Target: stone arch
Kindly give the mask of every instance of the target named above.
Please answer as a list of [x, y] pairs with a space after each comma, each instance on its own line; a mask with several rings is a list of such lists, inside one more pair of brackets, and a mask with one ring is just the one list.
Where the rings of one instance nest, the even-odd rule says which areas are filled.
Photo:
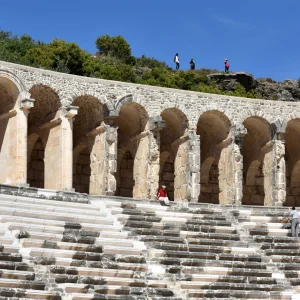
[[22, 81], [13, 73], [7, 70], [0, 69], [0, 74], [0, 162], [1, 168], [0, 183], [12, 184], [15, 185], [21, 183], [26, 183], [26, 147], [24, 144], [27, 132], [26, 120], [27, 116], [27, 110], [21, 110], [21, 101], [26, 97], [30, 96], [26, 89], [26, 88]]
[[[76, 192], [95, 194], [99, 194], [99, 185], [103, 190], [103, 183], [105, 171], [106, 171], [103, 164], [105, 154], [104, 145], [105, 142], [104, 137], [105, 128], [102, 123], [105, 117], [107, 108], [101, 103], [99, 99], [83, 93], [73, 100], [72, 106], [78, 106], [78, 113], [73, 123], [73, 186]], [[100, 163], [103, 168], [98, 168]], [[99, 169], [103, 173], [99, 174]]]
[[270, 124], [272, 124], [275, 120], [274, 121], [274, 116], [270, 115], [265, 112], [261, 110], [253, 109], [248, 109], [250, 108], [241, 110], [239, 121], [236, 123], [243, 124], [244, 124], [245, 121], [250, 118], [254, 118], [255, 117], [259, 119], [263, 119]]
[[[61, 106], [60, 100], [58, 95], [51, 87], [41, 84], [37, 85], [33, 85], [29, 92], [35, 100], [35, 105], [31, 110], [28, 116], [28, 131], [29, 133], [27, 141], [28, 165], [27, 167], [28, 181], [32, 187], [45, 188], [52, 188], [55, 179], [53, 175], [54, 174], [55, 162], [57, 162], [56, 152], [55, 149], [60, 146], [57, 145], [58, 125], [60, 124], [59, 113]], [[32, 178], [34, 173], [36, 177], [41, 176], [43, 172], [43, 182]]]
[[149, 118], [150, 116], [150, 111], [148, 108], [148, 103], [144, 101], [136, 95], [130, 94], [123, 96], [117, 100], [114, 104], [114, 109], [110, 111], [110, 116], [119, 116], [119, 114], [123, 106], [129, 103], [135, 103], [137, 104], [144, 109], [148, 116]]
[[216, 203], [230, 201], [229, 197], [228, 188], [230, 188], [230, 184], [227, 184], [226, 177], [226, 168], [230, 168], [230, 165], [227, 165], [226, 159], [221, 159], [229, 150], [229, 145], [225, 141], [229, 139], [231, 134], [231, 122], [227, 116], [222, 111], [214, 110], [210, 110], [200, 114], [197, 126], [197, 134], [200, 135], [201, 162], [200, 189], [199, 202]]
[[[187, 162], [188, 152], [186, 148], [188, 141], [183, 138], [189, 127], [189, 123], [186, 115], [176, 107], [169, 107], [161, 112], [161, 117], [165, 122], [166, 126], [160, 131], [160, 177], [159, 184], [161, 185], [164, 183], [167, 187], [168, 193], [170, 197], [170, 200], [180, 200], [182, 194], [181, 190], [186, 182], [183, 177], [187, 176], [186, 171], [188, 163]], [[165, 150], [166, 148], [170, 148], [168, 157], [165, 157], [167, 152]]]
[[[148, 155], [149, 143], [149, 138], [147, 133], [149, 117], [145, 108], [141, 105], [135, 102], [131, 102], [131, 97], [127, 102], [123, 102], [117, 116], [114, 121], [115, 125], [118, 126], [118, 153], [124, 153], [130, 152], [133, 160], [133, 166], [132, 170], [133, 176], [127, 172], [121, 173], [121, 164], [123, 159], [122, 155], [118, 155], [116, 179], [117, 183], [116, 196], [125, 196], [132, 195], [135, 197], [146, 197], [147, 192], [145, 189], [145, 182], [147, 182]], [[121, 182], [125, 182], [126, 180], [125, 175], [131, 181], [133, 177], [134, 185], [131, 192], [127, 190], [125, 194], [120, 187]]]
[[284, 205], [291, 206], [300, 206], [300, 145], [300, 117], [296, 118], [290, 119], [287, 124], [285, 136], [285, 150], [286, 172], [286, 200]]
[[267, 120], [260, 116], [251, 116], [244, 120], [243, 124], [248, 130], [243, 142], [243, 196], [242, 203], [249, 205], [263, 205], [268, 203], [272, 196], [270, 186], [271, 182], [273, 158], [272, 157], [272, 141], [274, 134], [274, 129]]

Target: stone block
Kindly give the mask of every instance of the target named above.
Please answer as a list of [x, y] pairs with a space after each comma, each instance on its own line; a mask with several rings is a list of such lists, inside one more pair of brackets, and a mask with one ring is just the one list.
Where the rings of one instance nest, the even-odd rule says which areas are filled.
[[133, 177], [133, 170], [126, 169], [122, 169], [121, 172], [120, 177], [123, 178], [127, 178], [132, 179]]
[[38, 150], [34, 149], [33, 149], [31, 153], [31, 159], [34, 160], [38, 158]]

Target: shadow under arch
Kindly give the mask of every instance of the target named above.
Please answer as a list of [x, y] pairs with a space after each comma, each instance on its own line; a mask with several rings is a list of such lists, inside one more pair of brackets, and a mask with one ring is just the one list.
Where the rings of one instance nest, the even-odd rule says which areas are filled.
[[[74, 99], [72, 105], [78, 107], [78, 113], [73, 123], [73, 187], [76, 192], [95, 194], [102, 194], [104, 188], [103, 184], [105, 171], [103, 163], [104, 157], [104, 136], [105, 128], [101, 125], [105, 117], [106, 109], [99, 99], [87, 94], [83, 94]], [[102, 173], [100, 174], [99, 165], [102, 165]]]
[[[25, 86], [21, 80], [16, 75], [9, 71], [1, 69], [0, 72], [0, 162], [1, 168], [0, 179], [0, 183], [15, 185], [19, 183], [26, 183], [26, 159], [25, 155], [26, 151], [23, 147], [26, 139], [26, 114], [20, 108], [20, 102], [23, 96], [29, 96]], [[20, 153], [24, 153], [24, 155], [20, 155]]]
[[[118, 150], [117, 167], [116, 180], [117, 184], [116, 193], [117, 196], [126, 196], [131, 195], [139, 198], [146, 197], [147, 191], [144, 187], [146, 186], [147, 178], [148, 159], [149, 137], [145, 133], [149, 119], [148, 113], [144, 107], [135, 102], [124, 102], [119, 109], [118, 115], [114, 120], [115, 125], [118, 126]], [[121, 164], [125, 164], [123, 157], [125, 153], [130, 153], [126, 159], [129, 161], [128, 164], [133, 164], [132, 169], [121, 172]], [[130, 182], [130, 188], [126, 190], [121, 189], [120, 183], [127, 181]]]
[[300, 206], [300, 145], [300, 118], [295, 118], [290, 120], [287, 124], [285, 138], [285, 150], [286, 172], [286, 200], [284, 204], [286, 206]]
[[223, 143], [230, 137], [231, 131], [231, 123], [228, 117], [222, 112], [215, 110], [203, 112], [198, 120], [197, 129], [197, 134], [200, 135], [200, 144], [201, 152], [200, 159], [201, 163], [200, 174], [200, 189], [199, 202], [208, 203], [220, 203], [231, 199], [227, 199], [231, 195], [229, 191], [232, 188], [230, 183], [226, 179], [226, 170], [230, 167], [226, 158], [229, 154], [229, 148], [227, 143]]
[[273, 137], [274, 131], [270, 123], [262, 117], [252, 116], [244, 120], [243, 124], [248, 130], [243, 142], [243, 195], [242, 204], [249, 205], [263, 205], [269, 202], [272, 197], [270, 188], [271, 184], [272, 155], [271, 151], [272, 147], [270, 143]]
[[[32, 86], [29, 92], [35, 101], [35, 105], [31, 110], [28, 116], [28, 137], [27, 142], [28, 164], [27, 168], [28, 182], [32, 187], [53, 189], [58, 186], [55, 181], [56, 179], [54, 170], [56, 167], [54, 162], [58, 162], [58, 155], [60, 154], [55, 151], [58, 137], [58, 131], [57, 129], [60, 123], [58, 113], [61, 106], [60, 100], [58, 94], [49, 86], [40, 84]], [[34, 180], [32, 177], [34, 173], [36, 176], [40, 176], [44, 180]], [[57, 122], [52, 122], [57, 119]]]
[[165, 122], [166, 126], [160, 131], [160, 169], [159, 186], [166, 185], [170, 201], [177, 201], [182, 200], [182, 191], [187, 180], [182, 179], [188, 167], [188, 160], [187, 139], [183, 138], [189, 126], [189, 123], [187, 117], [180, 109], [173, 107], [167, 108], [161, 112], [161, 117]]

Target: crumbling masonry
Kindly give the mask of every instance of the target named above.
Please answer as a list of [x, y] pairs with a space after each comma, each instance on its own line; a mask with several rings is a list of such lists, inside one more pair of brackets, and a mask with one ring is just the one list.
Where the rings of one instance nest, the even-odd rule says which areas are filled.
[[153, 199], [160, 184], [167, 184], [171, 200], [227, 204], [244, 204], [277, 206], [286, 205], [300, 206], [300, 103], [249, 99], [200, 93], [74, 76], [2, 62], [0, 62], [0, 166], [0, 183], [58, 190], [68, 190], [95, 195], [109, 195]]

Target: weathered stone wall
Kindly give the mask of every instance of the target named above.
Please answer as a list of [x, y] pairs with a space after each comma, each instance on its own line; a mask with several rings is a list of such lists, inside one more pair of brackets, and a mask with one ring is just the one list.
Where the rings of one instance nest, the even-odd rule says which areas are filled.
[[[296, 204], [300, 197], [300, 148], [294, 145], [293, 137], [300, 137], [300, 112], [298, 103], [242, 98], [201, 93], [81, 77], [22, 66], [0, 61], [0, 100], [1, 104], [0, 119], [2, 124], [0, 132], [0, 160], [2, 169], [0, 182], [17, 185], [29, 183], [33, 186], [32, 163], [27, 158], [27, 152], [30, 156], [37, 138], [41, 138], [45, 146], [44, 172], [45, 188], [64, 190], [80, 189], [93, 194], [122, 194], [121, 190], [127, 189], [126, 194], [134, 197], [154, 199], [161, 179], [159, 174], [164, 152], [172, 154], [174, 162], [174, 182], [168, 182], [168, 187], [174, 185], [174, 195], [175, 201], [187, 200], [196, 202], [202, 200], [200, 189], [206, 194], [207, 202], [217, 202], [225, 204], [243, 202], [243, 190], [245, 203], [250, 204], [281, 205], [286, 203], [286, 184], [288, 193], [288, 204]], [[77, 171], [83, 176], [82, 166], [74, 162], [87, 146], [90, 152], [91, 175], [86, 174], [90, 179], [78, 180]], [[133, 161], [132, 171], [129, 176], [121, 167], [123, 155], [129, 151]], [[85, 188], [79, 188], [83, 181]], [[27, 172], [31, 176], [27, 180]]]

